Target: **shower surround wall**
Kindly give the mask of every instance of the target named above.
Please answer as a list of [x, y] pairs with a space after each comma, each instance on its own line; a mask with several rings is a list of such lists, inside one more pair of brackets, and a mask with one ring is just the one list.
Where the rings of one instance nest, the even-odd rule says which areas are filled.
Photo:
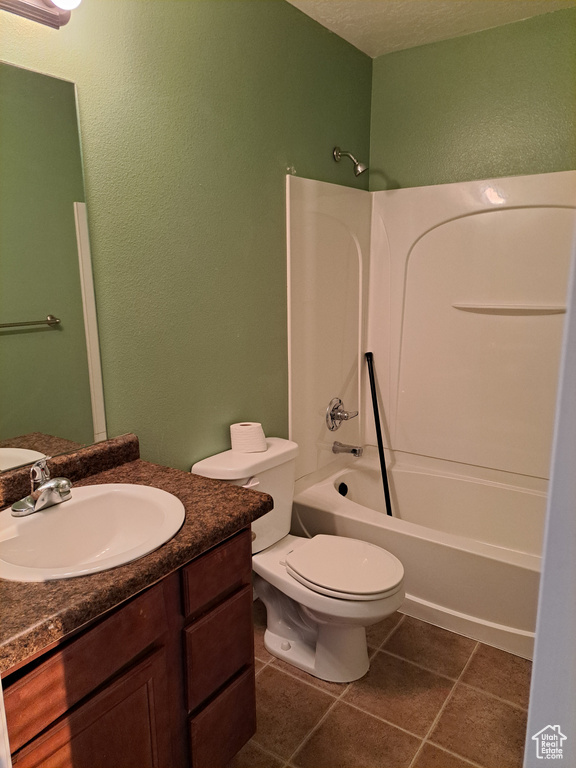
[[[566, 285], [575, 219], [576, 171], [374, 193], [370, 293], [368, 303], [368, 345], [374, 350], [392, 448], [397, 452], [452, 462], [456, 471], [477, 472], [476, 467], [504, 472], [501, 482], [524, 485], [523, 477], [548, 478], [558, 366], [565, 308]], [[366, 440], [374, 443], [370, 429]]]
[[[369, 193], [297, 178], [288, 178], [289, 237], [290, 419], [291, 438], [301, 445], [295, 516], [309, 533], [314, 514], [307, 516], [306, 507], [323, 508], [322, 482], [356, 460], [329, 453], [332, 439], [376, 445], [362, 353], [374, 351], [395, 518], [386, 520], [379, 490], [361, 493], [342, 506], [327, 498], [326, 512], [318, 512], [328, 530], [381, 543], [404, 561], [407, 581], [407, 612], [527, 656], [531, 652], [558, 365], [564, 315], [567, 273], [575, 224], [576, 171]], [[324, 425], [324, 412], [329, 399], [342, 396], [348, 409], [359, 409], [362, 416], [331, 434]], [[431, 580], [427, 564], [434, 563], [436, 577]], [[455, 586], [466, 573], [466, 589]], [[371, 535], [372, 526], [389, 528]], [[504, 594], [510, 598], [510, 610], [506, 611]]]
[[361, 364], [359, 354], [365, 329], [362, 309], [368, 286], [368, 266], [370, 235], [371, 197], [369, 192], [287, 176], [287, 223], [289, 259], [288, 263], [289, 363], [289, 413], [290, 435], [300, 446], [295, 477], [302, 477], [334, 461], [333, 440], [358, 445], [361, 440], [361, 423], [359, 418], [344, 422], [338, 431], [330, 432], [326, 427], [325, 417], [328, 404], [335, 397], [341, 398], [347, 411], [361, 410]]

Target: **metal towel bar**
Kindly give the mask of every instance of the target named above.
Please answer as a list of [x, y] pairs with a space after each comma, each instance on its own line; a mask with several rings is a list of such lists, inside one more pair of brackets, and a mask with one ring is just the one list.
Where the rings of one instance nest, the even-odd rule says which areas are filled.
[[44, 325], [52, 326], [61, 323], [60, 319], [54, 316], [49, 314], [45, 320], [23, 322], [11, 323], [1, 323], [0, 328], [10, 328], [27, 326]]

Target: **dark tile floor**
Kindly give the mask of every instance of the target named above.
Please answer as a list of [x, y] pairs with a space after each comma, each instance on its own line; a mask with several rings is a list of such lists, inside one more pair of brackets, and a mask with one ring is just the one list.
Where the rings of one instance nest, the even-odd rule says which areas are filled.
[[350, 684], [325, 683], [274, 658], [264, 649], [265, 609], [259, 600], [255, 604], [255, 642], [258, 731], [227, 768], [461, 768], [521, 768], [531, 669], [531, 662], [398, 613], [367, 631], [372, 664], [365, 678]]

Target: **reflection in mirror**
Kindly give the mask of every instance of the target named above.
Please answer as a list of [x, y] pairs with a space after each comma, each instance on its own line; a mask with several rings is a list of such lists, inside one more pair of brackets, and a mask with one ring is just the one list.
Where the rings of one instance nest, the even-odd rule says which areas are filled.
[[[103, 428], [103, 402], [96, 404], [96, 425], [93, 392], [102, 390], [85, 215], [83, 176], [74, 84], [0, 62], [0, 231], [0, 470], [31, 460], [19, 451], [26, 450], [49, 455], [65, 452], [106, 437]], [[43, 320], [50, 314], [61, 320], [59, 324], [23, 324]]]

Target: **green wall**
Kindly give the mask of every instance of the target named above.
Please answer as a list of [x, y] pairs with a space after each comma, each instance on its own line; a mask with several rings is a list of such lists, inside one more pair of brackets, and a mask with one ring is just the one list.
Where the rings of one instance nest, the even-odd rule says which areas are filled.
[[372, 101], [370, 189], [375, 190], [436, 184], [484, 178], [576, 169], [576, 9], [567, 9], [466, 36], [382, 56], [374, 60]]
[[348, 163], [334, 164], [330, 152], [336, 143], [371, 163], [371, 189], [441, 183], [487, 177], [563, 170], [576, 167], [576, 10], [561, 11], [464, 37], [370, 59], [281, 0], [85, 0], [65, 28], [56, 31], [0, 11], [0, 59], [77, 82], [86, 185], [102, 351], [107, 419], [110, 436], [133, 430], [140, 436], [144, 458], [187, 469], [197, 459], [229, 446], [228, 424], [240, 420], [261, 421], [268, 435], [287, 435], [287, 375], [285, 257], [285, 172], [347, 185], [366, 186], [366, 174], [355, 180]]
[[1, 11], [0, 59], [77, 82], [89, 219], [102, 353], [107, 422], [110, 436], [133, 430], [141, 437], [142, 457], [181, 468], [206, 455], [229, 447], [228, 424], [241, 420], [261, 421], [267, 435], [287, 435], [287, 373], [285, 239], [285, 175], [288, 168], [297, 175], [364, 187], [368, 179], [354, 177], [348, 164], [335, 164], [330, 153], [336, 143], [366, 159], [369, 152], [371, 60], [282, 0], [85, 0], [66, 27], [56, 31]]
[[94, 438], [73, 203], [85, 200], [74, 87], [71, 83], [0, 62], [0, 323], [41, 320], [51, 313], [62, 320], [58, 328], [32, 327], [0, 330], [0, 440], [35, 432], [53, 434], [82, 443], [91, 443]]

